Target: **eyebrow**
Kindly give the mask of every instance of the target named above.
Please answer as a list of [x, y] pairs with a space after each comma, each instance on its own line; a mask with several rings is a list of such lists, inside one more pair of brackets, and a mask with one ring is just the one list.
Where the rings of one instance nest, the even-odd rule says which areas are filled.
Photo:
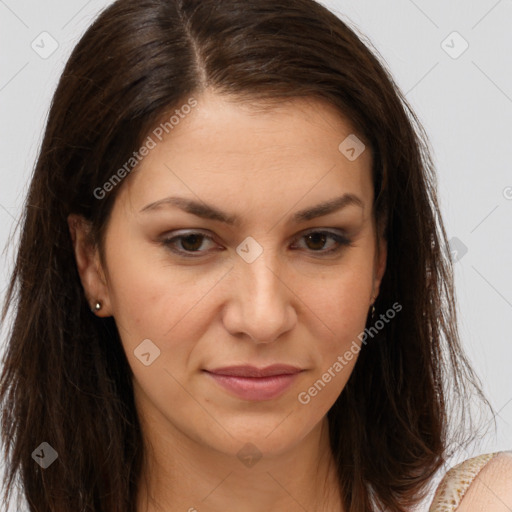
[[[174, 206], [190, 214], [206, 219], [222, 222], [231, 225], [240, 225], [240, 218], [235, 215], [231, 215], [211, 205], [201, 202], [181, 197], [168, 197], [147, 205], [139, 211], [142, 213], [156, 210], [163, 206]], [[347, 193], [343, 195], [304, 209], [294, 213], [290, 220], [296, 223], [307, 221], [336, 212], [348, 206], [358, 206], [364, 209], [364, 202], [357, 196], [351, 193]]]

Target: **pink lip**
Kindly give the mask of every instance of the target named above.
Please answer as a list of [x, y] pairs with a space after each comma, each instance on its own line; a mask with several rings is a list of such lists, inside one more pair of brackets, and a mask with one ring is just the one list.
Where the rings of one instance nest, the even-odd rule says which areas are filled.
[[205, 372], [217, 382], [221, 386], [241, 399], [257, 401], [270, 400], [278, 397], [284, 393], [292, 384], [296, 377], [302, 370], [299, 368], [287, 365], [273, 365], [268, 367], [259, 369], [251, 366], [236, 366], [220, 368], [213, 370], [205, 370]]

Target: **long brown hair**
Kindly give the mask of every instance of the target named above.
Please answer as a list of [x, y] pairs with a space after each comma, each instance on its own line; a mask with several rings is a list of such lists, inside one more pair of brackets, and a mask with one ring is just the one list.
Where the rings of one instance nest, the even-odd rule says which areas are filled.
[[[328, 415], [332, 448], [337, 464], [343, 504], [348, 512], [363, 512], [385, 508], [405, 512], [422, 498], [429, 482], [456, 444], [470, 440], [449, 429], [448, 386], [460, 402], [471, 392], [488, 404], [461, 348], [458, 338], [450, 256], [436, 198], [436, 184], [427, 137], [408, 103], [377, 56], [347, 24], [313, 0], [118, 0], [102, 13], [78, 43], [67, 64], [54, 95], [43, 141], [23, 212], [19, 247], [3, 310], [2, 323], [13, 309], [0, 384], [2, 438], [7, 454], [5, 497], [7, 503], [17, 476], [32, 512], [134, 512], [145, 452], [133, 398], [132, 375], [113, 318], [98, 318], [90, 312], [76, 266], [66, 217], [75, 212], [92, 222], [92, 239], [102, 249], [105, 229], [120, 183], [101, 201], [94, 194], [132, 155], [152, 129], [165, 116], [208, 88], [243, 102], [263, 103], [298, 97], [321, 98], [348, 118], [372, 152], [375, 195], [374, 213], [388, 244], [388, 264], [376, 305], [377, 316], [397, 301], [404, 309], [363, 348], [349, 381]], [[31, 455], [45, 441], [58, 452], [58, 461], [43, 470]]]

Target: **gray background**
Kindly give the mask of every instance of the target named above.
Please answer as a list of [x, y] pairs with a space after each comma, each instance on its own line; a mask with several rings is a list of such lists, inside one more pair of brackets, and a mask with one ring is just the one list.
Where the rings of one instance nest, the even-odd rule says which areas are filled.
[[[512, 0], [447, 1], [439, 0], [394, 0], [390, 2], [326, 0], [326, 4], [375, 46], [429, 134], [439, 178], [439, 194], [447, 232], [459, 257], [455, 271], [463, 342], [487, 394], [498, 413], [496, 433], [492, 429], [480, 443], [453, 461], [478, 453], [512, 449], [512, 276], [509, 267], [512, 251], [512, 127]], [[51, 98], [63, 66], [73, 47], [100, 10], [112, 2], [101, 0], [35, 1], [0, 0], [0, 156], [0, 244], [7, 247], [1, 258], [0, 296], [3, 300], [8, 275], [12, 267], [14, 243], [7, 242], [20, 213], [39, 145]], [[46, 30], [59, 45], [50, 56], [52, 40], [40, 34]], [[6, 344], [4, 330], [0, 339], [0, 348]]]

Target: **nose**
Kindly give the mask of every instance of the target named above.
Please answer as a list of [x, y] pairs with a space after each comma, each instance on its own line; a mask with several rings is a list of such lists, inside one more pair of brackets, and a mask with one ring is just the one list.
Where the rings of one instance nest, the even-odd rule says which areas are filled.
[[232, 335], [240, 338], [244, 336], [259, 344], [270, 343], [278, 339], [287, 332], [292, 330], [297, 320], [295, 304], [296, 296], [293, 291], [293, 284], [289, 272], [285, 272], [284, 267], [264, 251], [254, 262], [248, 263], [241, 259], [236, 263], [231, 276], [231, 289], [228, 301], [224, 310], [223, 321], [225, 327]]

